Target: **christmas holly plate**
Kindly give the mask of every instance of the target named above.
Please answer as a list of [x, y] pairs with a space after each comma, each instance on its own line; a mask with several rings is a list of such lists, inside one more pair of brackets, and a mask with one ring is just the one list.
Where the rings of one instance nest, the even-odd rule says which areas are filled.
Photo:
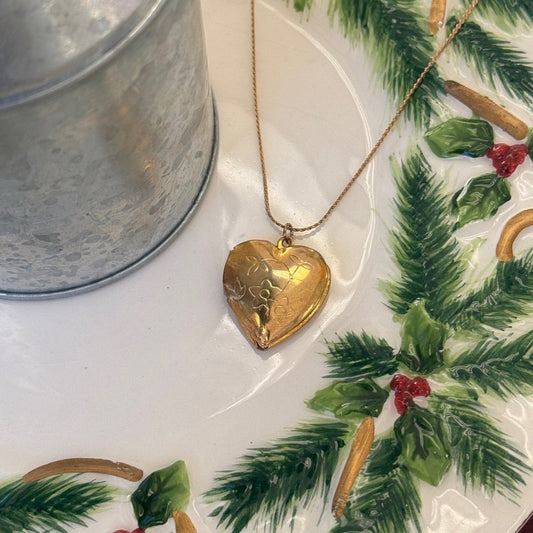
[[[533, 8], [531, 2], [481, 0], [423, 82], [365, 170], [325, 223], [294, 243], [316, 249], [330, 267], [331, 287], [322, 309], [294, 335], [268, 350], [258, 350], [248, 341], [223, 295], [222, 274], [227, 255], [242, 240], [265, 239], [275, 243], [281, 236], [265, 214], [251, 91], [250, 6], [246, 0], [203, 0], [209, 68], [221, 127], [217, 170], [196, 215], [170, 247], [143, 268], [106, 287], [84, 294], [52, 301], [1, 301], [0, 532], [247, 532], [506, 533], [517, 532], [533, 510], [533, 160], [533, 52]], [[407, 92], [461, 16], [468, 3], [458, 0], [445, 5], [417, 0], [334, 1], [257, 0], [257, 75], [265, 160], [270, 180], [270, 205], [277, 218], [301, 227], [316, 222], [330, 206], [384, 131]], [[275, 285], [256, 290], [257, 308], [269, 309]]]

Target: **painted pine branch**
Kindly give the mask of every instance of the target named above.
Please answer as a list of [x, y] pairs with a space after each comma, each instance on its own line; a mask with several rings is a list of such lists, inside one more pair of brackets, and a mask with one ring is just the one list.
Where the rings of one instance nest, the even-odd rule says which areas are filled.
[[491, 391], [503, 399], [516, 394], [525, 394], [533, 392], [533, 330], [510, 340], [483, 340], [471, 349], [462, 353], [450, 363], [448, 370], [453, 379], [466, 384], [473, 384], [481, 388], [485, 392]]
[[357, 334], [350, 332], [334, 341], [326, 343], [329, 352], [325, 353], [327, 365], [331, 370], [327, 377], [338, 378], [348, 378], [354, 380], [391, 374], [395, 372], [398, 366], [393, 350], [385, 340], [375, 338], [365, 333]]
[[441, 416], [449, 430], [451, 439], [451, 453], [456, 469], [457, 474], [466, 489], [483, 490], [490, 497], [498, 493], [508, 498], [517, 496], [520, 491], [520, 485], [524, 485], [523, 474], [532, 471], [524, 461], [525, 456], [514, 447], [483, 410], [479, 402], [453, 390], [448, 395], [432, 393], [429, 403], [430, 407]]
[[[476, 11], [481, 15], [492, 20], [497, 24], [501, 25], [502, 22], [511, 28], [516, 28], [523, 21], [529, 24], [533, 23], [533, 3], [528, 0], [482, 0], [476, 7]], [[462, 0], [465, 7], [469, 4], [470, 0]]]
[[464, 268], [459, 246], [453, 235], [453, 221], [448, 217], [449, 207], [449, 200], [442, 191], [442, 184], [437, 182], [423, 154], [418, 150], [410, 153], [403, 163], [393, 162], [393, 172], [398, 193], [395, 201], [396, 225], [390, 232], [391, 250], [393, 259], [399, 272], [396, 280], [383, 282], [382, 286], [390, 308], [399, 315], [405, 315], [415, 301], [424, 300], [426, 310], [431, 317], [442, 322], [446, 315], [446, 308], [460, 293]]
[[[529, 62], [524, 52], [510, 45], [508, 41], [503, 40], [494, 34], [485, 30], [479, 25], [472, 21], [467, 21], [452, 43], [453, 49], [462, 57], [484, 84], [498, 90], [502, 87], [511, 97], [521, 100], [529, 106], [533, 104], [533, 64]], [[453, 27], [458, 20], [452, 16], [447, 23], [448, 28]], [[521, 6], [529, 5], [533, 12], [533, 2], [519, 2]], [[479, 2], [480, 9], [485, 2]]]
[[298, 12], [301, 12], [309, 10], [312, 6], [314, 2], [314, 0], [292, 0], [293, 5], [294, 9]]
[[502, 330], [512, 325], [515, 321], [528, 315], [531, 311], [531, 305], [533, 301], [533, 250], [508, 262], [498, 262], [493, 272], [485, 281], [482, 286], [451, 303], [447, 308], [445, 318], [446, 322], [456, 328], [472, 330], [478, 329], [482, 326], [486, 326], [496, 329]]
[[343, 516], [339, 519], [338, 524], [330, 533], [349, 533], [362, 532], [385, 533], [409, 533], [413, 527], [420, 532], [419, 516], [421, 508], [421, 502], [417, 485], [406, 467], [400, 464], [399, 459], [401, 448], [396, 439], [391, 437], [381, 439], [376, 441], [358, 478]]
[[12, 533], [52, 531], [62, 533], [67, 533], [67, 527], [74, 525], [85, 526], [92, 513], [96, 511], [112, 499], [113, 489], [103, 483], [94, 481], [84, 482], [80, 481], [77, 476], [57, 476], [28, 483], [17, 480], [0, 486], [0, 532], [5, 533]]
[[233, 533], [237, 533], [263, 517], [267, 518], [272, 531], [276, 531], [286, 519], [295, 513], [299, 505], [306, 505], [316, 496], [326, 498], [338, 460], [340, 451], [345, 445], [348, 428], [345, 424], [329, 421], [303, 424], [297, 428], [287, 437], [277, 440], [268, 446], [252, 449], [239, 462], [232, 470], [221, 472], [215, 480], [216, 486], [205, 495], [212, 501], [222, 502], [210, 515], [217, 517], [219, 526], [230, 528]]
[[[427, 22], [427, 17], [419, 9], [419, 4], [412, 0], [330, 0], [328, 9], [331, 17], [337, 19], [344, 31], [346, 36], [355, 42], [362, 42], [366, 46], [368, 54], [373, 61], [374, 70], [388, 94], [399, 104], [407, 94], [434, 54], [434, 45], [424, 26]], [[415, 94], [406, 111], [406, 116], [419, 126], [427, 126], [435, 108], [438, 97], [443, 93], [443, 82], [436, 69], [431, 69], [422, 86]]]

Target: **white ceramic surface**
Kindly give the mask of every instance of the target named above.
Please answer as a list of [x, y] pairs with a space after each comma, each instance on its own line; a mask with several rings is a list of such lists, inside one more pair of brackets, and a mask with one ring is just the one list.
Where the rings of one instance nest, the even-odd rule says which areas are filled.
[[[188, 512], [200, 533], [214, 532], [217, 527], [200, 495], [211, 487], [216, 472], [229, 467], [249, 447], [264, 444], [311, 415], [303, 402], [324, 386], [323, 339], [348, 330], [369, 330], [395, 344], [399, 333], [377, 287], [378, 279], [390, 277], [393, 268], [385, 244], [394, 193], [388, 162], [390, 154], [401, 155], [410, 141], [410, 126], [403, 122], [389, 137], [378, 156], [324, 227], [301, 242], [320, 251], [332, 270], [332, 289], [322, 313], [291, 339], [266, 353], [256, 352], [244, 338], [226, 306], [220, 281], [227, 252], [239, 241], [256, 238], [275, 240], [279, 237], [264, 215], [250, 92], [249, 10], [245, 0], [205, 0], [203, 8], [211, 78], [220, 116], [220, 146], [218, 167], [200, 208], [177, 240], [163, 253], [137, 272], [102, 289], [66, 299], [41, 302], [0, 301], [0, 458], [0, 480], [15, 477], [40, 464], [68, 456], [104, 457], [133, 464], [149, 472], [181, 458], [187, 462], [193, 498]], [[314, 221], [328, 206], [387, 123], [394, 110], [372, 76], [362, 50], [355, 49], [329, 21], [324, 8], [314, 7], [311, 17], [297, 15], [280, 0], [259, 3], [258, 58], [266, 154], [272, 180], [272, 202], [276, 215], [301, 225]], [[512, 533], [533, 509], [531, 476], [517, 506], [498, 496], [491, 500], [476, 492], [464, 492], [451, 470], [439, 487], [423, 489], [424, 532]], [[463, 243], [481, 236], [488, 240], [476, 257], [481, 271], [494, 260], [491, 251], [509, 215], [533, 204], [533, 168], [530, 164], [516, 179], [516, 195], [491, 221], [476, 223], [458, 232]], [[489, 409], [500, 418], [503, 428], [533, 464], [533, 398], [518, 397], [507, 403], [495, 401]], [[125, 493], [89, 526], [72, 530], [108, 533], [136, 526], [126, 494], [136, 485], [118, 481]], [[431, 163], [450, 179], [450, 191], [457, 187], [462, 169], [485, 171], [486, 162], [451, 162], [428, 156]], [[299, 513], [293, 532], [322, 533], [335, 523], [324, 518], [317, 526], [320, 508]], [[389, 401], [377, 422], [377, 431], [389, 427], [396, 414]], [[525, 230], [515, 251], [533, 247], [533, 231]], [[518, 106], [518, 112], [533, 124], [533, 114]], [[533, 47], [533, 39], [525, 34], [521, 48]], [[169, 524], [152, 529], [154, 533], [174, 531]], [[461, 105], [450, 101], [448, 105], [463, 113]], [[531, 318], [523, 323], [524, 332], [533, 325]]]

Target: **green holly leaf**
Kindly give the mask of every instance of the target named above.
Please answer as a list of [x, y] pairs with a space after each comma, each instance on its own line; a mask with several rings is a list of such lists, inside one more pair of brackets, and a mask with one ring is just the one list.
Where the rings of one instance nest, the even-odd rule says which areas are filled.
[[448, 334], [447, 328], [441, 323], [431, 318], [427, 312], [423, 300], [419, 299], [413, 302], [405, 315], [401, 329], [401, 349], [399, 357], [402, 363], [409, 367], [412, 371], [426, 374], [443, 365], [443, 354], [444, 344]]
[[450, 468], [451, 462], [449, 439], [445, 433], [441, 418], [426, 409], [416, 406], [407, 409], [404, 415], [399, 417], [394, 424], [394, 432], [402, 447], [400, 459], [412, 474], [424, 481], [434, 486], [438, 485], [444, 475]]
[[366, 416], [377, 417], [381, 413], [383, 406], [389, 395], [389, 392], [379, 386], [371, 379], [364, 379], [357, 381], [336, 381], [329, 386], [317, 392], [313, 398], [307, 402], [308, 407], [318, 412], [328, 411], [332, 413], [339, 419], [348, 423], [360, 420]]
[[496, 173], [490, 173], [469, 180], [466, 185], [455, 194], [452, 199], [452, 213], [458, 218], [456, 227], [461, 227], [470, 222], [475, 220], [486, 219], [496, 214], [500, 206], [511, 199], [510, 184], [506, 179], [498, 177]]
[[132, 495], [131, 500], [139, 527], [144, 529], [153, 526], [165, 524], [175, 511], [184, 511], [187, 507], [190, 496], [190, 486], [186, 467], [184, 461], [178, 461], [167, 467], [154, 472], [144, 479]]
[[480, 119], [452, 118], [429, 129], [424, 136], [431, 150], [438, 156], [443, 158], [452, 157], [458, 155], [464, 155], [472, 157], [479, 157], [484, 155], [489, 147], [494, 144], [494, 132], [492, 126], [487, 122]]
[[530, 128], [527, 135], [525, 143], [528, 147], [529, 151], [529, 156], [533, 161], [533, 128]]

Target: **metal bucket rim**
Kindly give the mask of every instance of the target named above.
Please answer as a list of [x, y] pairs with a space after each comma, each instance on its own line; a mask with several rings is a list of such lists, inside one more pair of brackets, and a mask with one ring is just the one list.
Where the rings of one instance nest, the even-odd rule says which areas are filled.
[[127, 46], [148, 26], [152, 23], [164, 6], [170, 0], [158, 0], [136, 20], [120, 41], [116, 43], [111, 43], [109, 47], [104, 53], [88, 62], [80, 68], [71, 70], [67, 69], [63, 74], [44, 83], [18, 93], [8, 95], [0, 98], [0, 110], [11, 108], [23, 104], [46, 97], [82, 80], [108, 63]]

